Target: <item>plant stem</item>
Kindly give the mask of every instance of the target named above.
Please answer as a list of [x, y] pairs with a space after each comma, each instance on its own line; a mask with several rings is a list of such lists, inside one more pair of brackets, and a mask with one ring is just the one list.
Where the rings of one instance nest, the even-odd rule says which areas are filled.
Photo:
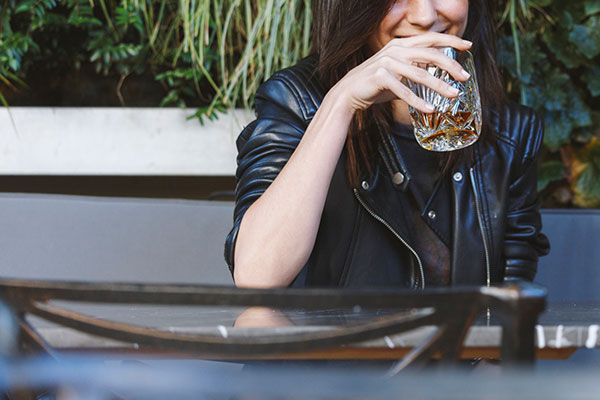
[[516, 64], [517, 75], [518, 75], [520, 82], [520, 88], [521, 100], [522, 104], [527, 105], [527, 100], [526, 91], [523, 83], [521, 79], [522, 75], [521, 68], [521, 60], [519, 34], [517, 24], [517, 7], [516, 0], [511, 0], [510, 7], [509, 17], [514, 45]]

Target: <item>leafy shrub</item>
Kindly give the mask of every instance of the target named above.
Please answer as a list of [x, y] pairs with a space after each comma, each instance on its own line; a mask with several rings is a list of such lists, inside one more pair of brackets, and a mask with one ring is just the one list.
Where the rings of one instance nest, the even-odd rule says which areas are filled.
[[40, 51], [31, 37], [52, 27], [79, 28], [78, 35], [86, 39], [79, 56], [95, 65], [98, 73], [107, 74], [115, 72], [124, 77], [134, 73], [141, 74], [148, 71], [165, 87], [167, 93], [160, 104], [186, 106], [186, 98], [204, 98], [204, 105], [195, 116], [215, 117], [215, 111], [238, 106], [251, 107], [253, 94], [261, 82], [273, 72], [296, 61], [308, 52], [311, 16], [309, 0], [40, 0], [10, 0], [0, 13], [0, 73], [7, 85], [25, 75], [31, 63], [21, 63], [22, 56], [29, 51], [30, 55]]
[[597, 149], [598, 145], [592, 138], [599, 136], [600, 76], [600, 3], [596, 0], [570, 1], [566, 0], [509, 0], [504, 15], [503, 35], [499, 43], [499, 61], [506, 71], [507, 87], [512, 97], [532, 107], [545, 117], [545, 153], [540, 168], [539, 189], [544, 191], [547, 203], [551, 205], [565, 205], [572, 204], [585, 207], [600, 207], [600, 155]]

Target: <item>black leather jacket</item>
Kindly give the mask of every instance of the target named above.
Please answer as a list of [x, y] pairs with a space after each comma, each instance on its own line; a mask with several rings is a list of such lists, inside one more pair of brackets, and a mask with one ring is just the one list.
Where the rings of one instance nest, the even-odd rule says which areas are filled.
[[[493, 143], [480, 140], [474, 146], [474, 163], [456, 166], [446, 181], [450, 189], [434, 192], [421, 216], [434, 231], [449, 238], [451, 258], [451, 284], [489, 284], [511, 279], [532, 280], [536, 272], [538, 256], [548, 253], [549, 243], [542, 233], [536, 186], [537, 154], [542, 142], [543, 128], [541, 121], [529, 108], [511, 104], [495, 115], [493, 124], [496, 128]], [[409, 171], [389, 171], [383, 162], [372, 177], [366, 178], [356, 190], [348, 186], [344, 170], [343, 153], [333, 175], [313, 252], [295, 285], [356, 287], [375, 286], [423, 287], [427, 285], [420, 258], [406, 238], [410, 236], [400, 208], [395, 200], [394, 191], [405, 190], [410, 181]], [[290, 68], [278, 72], [259, 88], [255, 98], [257, 118], [244, 129], [237, 140], [238, 156], [236, 203], [233, 228], [225, 243], [225, 258], [232, 271], [234, 246], [241, 219], [247, 209], [267, 188], [281, 170], [293, 152], [323, 99], [325, 91], [313, 74], [316, 59], [308, 58]], [[395, 138], [390, 135], [387, 150], [381, 157], [395, 157], [398, 165], [403, 169]], [[405, 179], [399, 184], [394, 184], [392, 177], [395, 172], [400, 172]]]

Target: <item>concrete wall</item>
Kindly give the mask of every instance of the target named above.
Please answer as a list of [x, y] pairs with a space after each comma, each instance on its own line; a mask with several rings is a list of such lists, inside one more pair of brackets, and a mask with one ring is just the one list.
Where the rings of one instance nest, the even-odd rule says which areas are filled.
[[221, 114], [216, 121], [206, 121], [203, 127], [196, 119], [186, 120], [195, 110], [170, 108], [69, 108], [13, 107], [9, 109], [1, 107], [0, 115], [0, 175], [189, 175], [234, 176], [236, 155], [235, 140], [242, 129], [254, 116], [250, 110], [235, 110], [227, 114]]

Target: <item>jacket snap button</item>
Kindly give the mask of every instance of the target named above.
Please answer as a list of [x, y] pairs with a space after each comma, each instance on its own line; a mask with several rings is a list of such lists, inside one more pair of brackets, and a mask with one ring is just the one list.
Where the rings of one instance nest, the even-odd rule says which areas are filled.
[[400, 185], [404, 182], [405, 178], [403, 174], [399, 172], [397, 172], [393, 175], [392, 180], [395, 185]]
[[463, 174], [460, 172], [456, 172], [453, 176], [454, 181], [458, 182], [462, 181], [463, 177]]
[[435, 211], [432, 210], [427, 213], [429, 214], [427, 214], [430, 219], [432, 219], [432, 220], [436, 218], [436, 216], [437, 216]]
[[369, 188], [369, 183], [367, 181], [363, 181], [361, 185], [364, 190], [368, 190]]

